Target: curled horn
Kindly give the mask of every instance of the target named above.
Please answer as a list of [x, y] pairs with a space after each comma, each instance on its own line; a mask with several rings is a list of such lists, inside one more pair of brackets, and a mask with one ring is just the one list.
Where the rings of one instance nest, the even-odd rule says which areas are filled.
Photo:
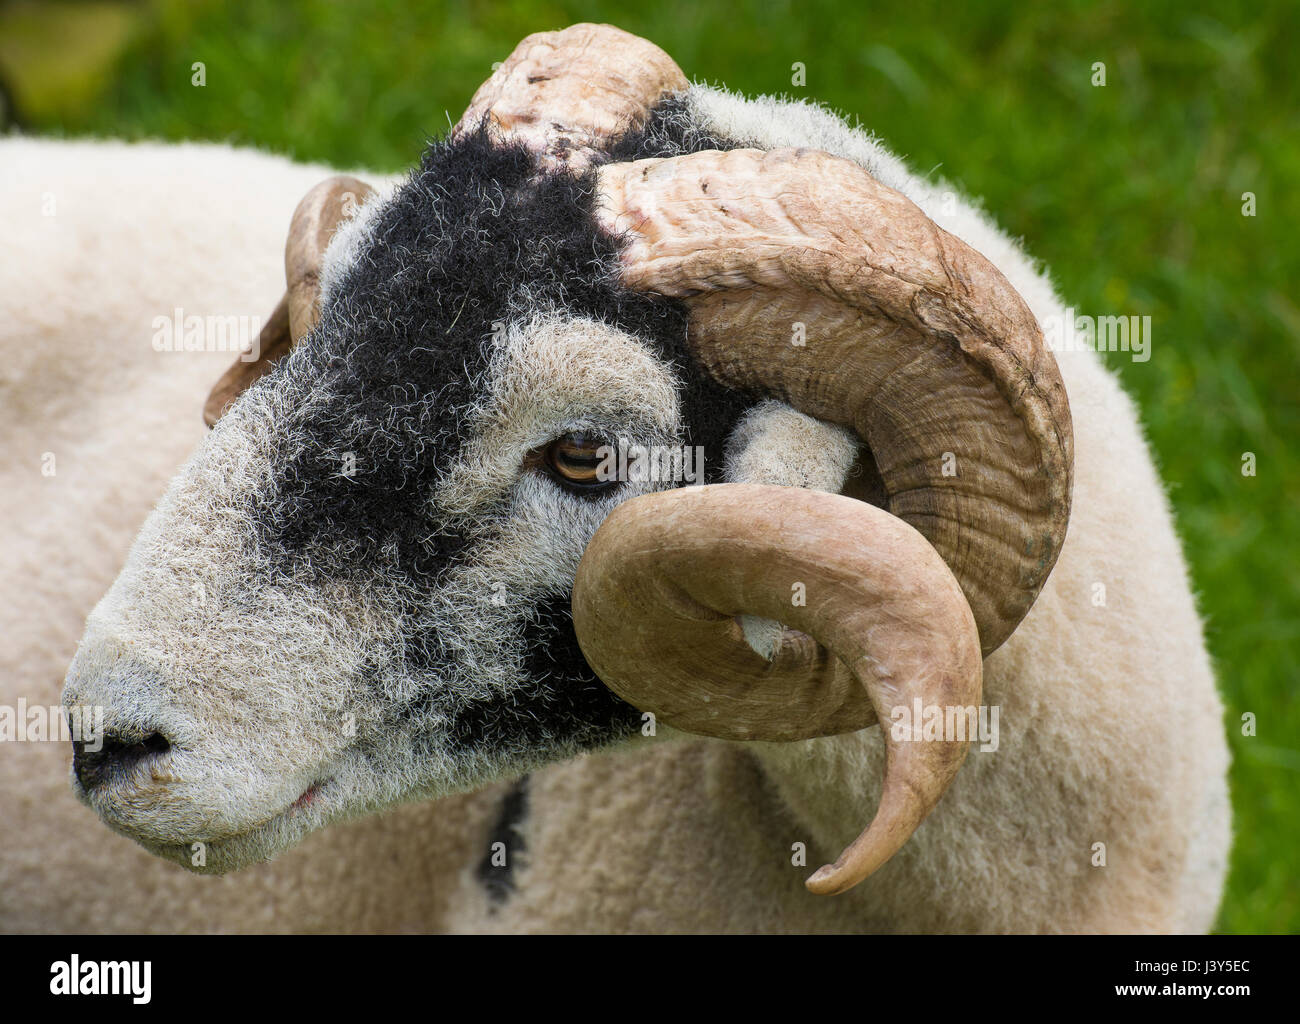
[[[589, 544], [575, 584], [574, 613], [579, 642], [603, 681], [630, 702], [688, 730], [730, 738], [783, 740], [848, 731], [888, 717], [897, 706], [975, 706], [981, 691], [981, 657], [1000, 646], [1028, 611], [1056, 560], [1066, 531], [1072, 480], [1072, 426], [1062, 380], [1031, 311], [995, 267], [857, 165], [815, 150], [737, 150], [607, 165], [597, 171], [602, 226], [623, 239], [621, 278], [632, 288], [680, 299], [689, 309], [691, 348], [706, 370], [722, 383], [778, 396], [809, 415], [852, 428], [868, 447], [885, 492], [884, 510], [839, 496], [737, 485], [644, 495], [612, 513]], [[841, 892], [862, 880], [897, 850], [940, 798], [962, 761], [965, 743], [897, 741], [885, 727], [887, 767], [876, 818], [839, 859], [807, 880], [814, 893]], [[755, 614], [795, 626], [769, 663], [750, 651], [732, 617]], [[793, 583], [806, 586], [807, 608], [790, 602]], [[806, 344], [791, 345], [795, 324], [805, 324]]]
[[[630, 703], [685, 731], [735, 740], [796, 740], [855, 731], [881, 721], [888, 730], [892, 709], [920, 698], [926, 705], [974, 707], [981, 696], [981, 663], [976, 625], [959, 585], [936, 551], [916, 530], [882, 510], [841, 495], [764, 485], [724, 484], [657, 492], [623, 503], [609, 515], [585, 551], [575, 583], [572, 614], [584, 654], [601, 680]], [[899, 849], [942, 795], [966, 756], [964, 741], [889, 742], [881, 801], [872, 823], [835, 863], [816, 872], [806, 884], [816, 894], [843, 892], [870, 874]], [[750, 650], [736, 618], [741, 614], [759, 615], [795, 626], [770, 663]], [[807, 601], [791, 603], [795, 586], [801, 586]]]

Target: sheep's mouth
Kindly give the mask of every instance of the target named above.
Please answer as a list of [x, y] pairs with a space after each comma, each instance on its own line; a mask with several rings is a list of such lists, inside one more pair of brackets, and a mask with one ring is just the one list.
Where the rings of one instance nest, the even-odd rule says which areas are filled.
[[314, 783], [297, 798], [284, 813], [289, 814], [311, 805], [318, 795], [321, 788], [328, 780], [321, 782]]
[[265, 819], [239, 832], [213, 839], [209, 843], [238, 841], [265, 831], [280, 822], [294, 818], [310, 810], [320, 812], [324, 811], [324, 799], [321, 795], [333, 779], [326, 778], [312, 783], [289, 805]]
[[325, 778], [312, 783], [291, 803], [269, 817], [238, 832], [210, 838], [196, 838], [189, 842], [160, 844], [144, 841], [137, 836], [131, 836], [156, 855], [200, 874], [223, 874], [274, 857], [281, 851], [328, 824], [337, 808], [329, 797], [333, 778]]

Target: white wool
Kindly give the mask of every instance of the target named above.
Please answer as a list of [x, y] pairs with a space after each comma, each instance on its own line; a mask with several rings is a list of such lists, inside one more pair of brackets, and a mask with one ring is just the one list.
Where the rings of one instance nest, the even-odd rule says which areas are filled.
[[328, 302], [342, 277], [355, 265], [358, 256], [370, 240], [377, 215], [397, 186], [398, 180], [374, 182], [375, 191], [363, 199], [344, 192], [340, 201], [356, 203], [356, 208], [337, 228], [322, 258], [320, 284], [321, 292], [319, 301], [322, 306]]

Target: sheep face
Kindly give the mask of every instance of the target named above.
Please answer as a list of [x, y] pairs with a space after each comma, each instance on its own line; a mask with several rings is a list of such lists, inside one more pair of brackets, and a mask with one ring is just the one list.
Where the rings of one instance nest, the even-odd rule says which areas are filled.
[[477, 135], [431, 147], [418, 171], [389, 198], [372, 202], [338, 236], [326, 256], [320, 323], [274, 370], [236, 403], [180, 473], [142, 531], [117, 582], [92, 615], [66, 684], [67, 705], [103, 705], [112, 756], [81, 749], [73, 772], [77, 791], [109, 825], [196, 871], [225, 871], [271, 855], [331, 820], [451, 791], [638, 734], [642, 715], [598, 682], [577, 647], [568, 607], [575, 571], [591, 536], [614, 505], [672, 480], [568, 480], [564, 458], [590, 461], [593, 440], [668, 448], [702, 445], [710, 473], [744, 398], [691, 371], [681, 310], [620, 288], [613, 277], [614, 242], [595, 228], [589, 179], [559, 174], [538, 181], [527, 155]]

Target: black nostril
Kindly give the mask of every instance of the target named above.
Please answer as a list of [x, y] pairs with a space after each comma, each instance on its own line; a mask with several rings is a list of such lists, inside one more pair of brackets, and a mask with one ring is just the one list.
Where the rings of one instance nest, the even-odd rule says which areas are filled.
[[159, 732], [150, 733], [139, 739], [140, 734], [130, 735], [107, 732], [102, 735], [98, 749], [88, 749], [96, 744], [81, 740], [73, 740], [74, 754], [73, 765], [75, 774], [83, 787], [89, 790], [103, 783], [116, 774], [124, 774], [146, 761], [168, 751], [170, 747], [168, 740]]

